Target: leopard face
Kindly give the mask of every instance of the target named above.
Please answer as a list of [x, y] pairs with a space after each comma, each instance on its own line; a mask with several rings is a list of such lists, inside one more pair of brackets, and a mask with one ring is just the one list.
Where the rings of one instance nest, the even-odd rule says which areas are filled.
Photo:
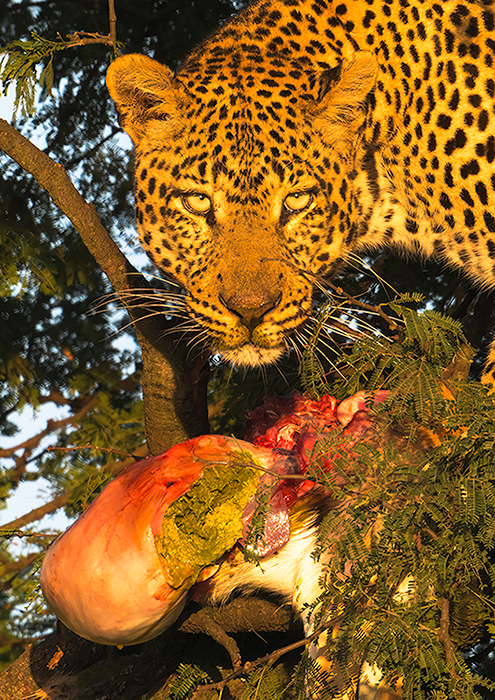
[[215, 351], [234, 363], [254, 365], [275, 361], [294, 338], [310, 312], [313, 286], [330, 274], [336, 261], [354, 251], [388, 243], [442, 257], [485, 284], [495, 283], [495, 79], [492, 75], [495, 46], [495, 21], [489, 3], [421, 0], [351, 0], [335, 5], [328, 0], [258, 0], [189, 56], [178, 74], [140, 54], [121, 57], [110, 66], [107, 82], [124, 128], [133, 140], [136, 153], [136, 217], [141, 242], [156, 265], [185, 288], [188, 311]]

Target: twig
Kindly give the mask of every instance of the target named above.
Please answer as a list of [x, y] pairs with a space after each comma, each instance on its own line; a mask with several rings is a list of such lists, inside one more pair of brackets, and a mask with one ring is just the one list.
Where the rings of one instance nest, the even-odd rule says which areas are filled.
[[229, 682], [244, 674], [249, 672], [258, 666], [266, 662], [271, 663], [275, 662], [279, 657], [299, 648], [310, 644], [322, 634], [325, 630], [333, 628], [339, 624], [345, 615], [341, 614], [322, 625], [313, 633], [308, 637], [276, 650], [251, 662], [247, 662], [221, 681], [210, 684], [204, 684], [199, 686], [191, 697], [191, 700], [195, 700], [203, 692], [214, 690], [222, 691]]
[[115, 55], [117, 51], [116, 26], [117, 18], [115, 10], [115, 5], [114, 0], [109, 0], [109, 27], [110, 31], [109, 35], [113, 48]]
[[[68, 503], [73, 493], [81, 484], [68, 491], [58, 496], [51, 501], [8, 523], [0, 526], [0, 529], [9, 530], [23, 527], [32, 522], [36, 521], [62, 507]], [[133, 463], [135, 457], [132, 457], [106, 466], [104, 470], [115, 476], [127, 466]], [[143, 445], [136, 450], [136, 454], [143, 457], [148, 454], [148, 449], [147, 445]]]
[[452, 641], [449, 632], [450, 619], [449, 612], [449, 601], [446, 597], [442, 597], [437, 600], [437, 605], [441, 612], [440, 625], [438, 633], [438, 636], [444, 648], [445, 654], [451, 677], [456, 680], [461, 679], [455, 668], [455, 656]]
[[110, 35], [102, 35], [97, 33], [81, 32], [74, 32], [73, 34], [67, 35], [67, 40], [65, 48], [71, 48], [84, 45], [93, 44], [102, 44], [115, 46]]
[[79, 445], [71, 447], [67, 447], [49, 446], [46, 450], [46, 452], [61, 451], [68, 452], [87, 449], [91, 449], [104, 452], [110, 453], [115, 455], [119, 455], [127, 457], [131, 457], [138, 460], [139, 456], [134, 454], [117, 450], [113, 448], [107, 448], [98, 446], [88, 443], [84, 445]]
[[343, 287], [338, 287], [330, 283], [327, 283], [328, 287], [334, 291], [335, 293], [356, 305], [370, 312], [375, 313], [384, 319], [389, 326], [390, 330], [395, 330], [399, 327], [396, 321], [394, 320], [384, 312], [381, 306], [375, 306], [364, 302], [350, 295], [341, 288]]
[[[214, 690], [222, 691], [228, 683], [240, 676], [250, 671], [260, 665], [266, 662], [274, 662], [281, 656], [303, 646], [306, 646], [312, 637], [308, 637], [292, 644], [274, 651], [252, 662], [248, 662], [221, 681], [210, 684], [204, 684], [199, 686], [191, 697], [191, 700], [196, 700], [203, 692]], [[317, 634], [321, 634], [321, 629]]]
[[52, 538], [58, 536], [57, 534], [31, 532], [18, 529], [7, 529], [0, 527], [0, 538], [8, 539], [13, 537], [24, 538], [28, 537], [31, 538]]
[[76, 414], [57, 421], [51, 419], [47, 421], [46, 428], [37, 434], [20, 444], [11, 448], [5, 449], [0, 449], [0, 458], [11, 458], [15, 452], [22, 449], [26, 453], [30, 453], [34, 448], [38, 446], [42, 439], [63, 427], [79, 422], [90, 409], [98, 396], [96, 394], [89, 398], [80, 410]]

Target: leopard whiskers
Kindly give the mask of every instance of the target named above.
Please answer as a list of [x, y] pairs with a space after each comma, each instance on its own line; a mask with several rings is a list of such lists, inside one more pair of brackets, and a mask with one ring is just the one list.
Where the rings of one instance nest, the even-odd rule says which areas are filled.
[[181, 317], [188, 318], [187, 302], [182, 294], [159, 290], [156, 292], [151, 292], [147, 289], [143, 290], [135, 289], [106, 295], [100, 298], [90, 311], [93, 314], [102, 313], [113, 303], [119, 310], [134, 309], [157, 309], [150, 314]]
[[[335, 348], [321, 338], [318, 338], [315, 343], [315, 338], [312, 332], [309, 328], [303, 328], [296, 334], [288, 340], [297, 355], [299, 363], [303, 362], [304, 358], [304, 353], [308, 351], [308, 346], [313, 346], [313, 352], [317, 355], [319, 355], [329, 364], [330, 368], [343, 377], [344, 375], [336, 363], [331, 360], [329, 356], [322, 348], [322, 346], [330, 350], [332, 354], [338, 354], [338, 345], [334, 340]], [[301, 348], [297, 347], [300, 343]]]
[[305, 343], [305, 339], [300, 329], [295, 329], [291, 335], [284, 340], [287, 351], [288, 351], [292, 348], [296, 355], [298, 362], [300, 362], [302, 357]]
[[[119, 326], [109, 337], [116, 336], [134, 326], [137, 321], [145, 321], [155, 317], [162, 317], [168, 325], [174, 319], [181, 323], [175, 323], [172, 327], [161, 333], [162, 337], [175, 331], [179, 325], [190, 323], [190, 332], [197, 332], [198, 326], [193, 324], [189, 315], [185, 298], [182, 293], [171, 292], [161, 289], [154, 290], [147, 287], [120, 291], [120, 293], [113, 292], [99, 298], [87, 315], [96, 315], [111, 309], [113, 313], [127, 311], [132, 316], [127, 323], [118, 323], [114, 318], [114, 324]], [[135, 314], [131, 313], [136, 310], [142, 310], [138, 318], [132, 318]]]
[[346, 267], [350, 267], [357, 270], [361, 273], [371, 277], [382, 286], [389, 289], [393, 294], [394, 296], [398, 296], [399, 292], [384, 278], [379, 275], [374, 268], [369, 265], [362, 257], [354, 253], [351, 252], [346, 255]]
[[188, 338], [186, 343], [188, 348], [187, 355], [188, 360], [195, 356], [194, 353], [199, 357], [209, 345], [211, 340], [211, 336], [207, 329], [202, 328], [197, 325], [192, 325], [182, 332], [182, 338], [193, 331], [195, 332]]
[[334, 355], [339, 354], [340, 344], [329, 335], [325, 340], [320, 334], [316, 335], [311, 329], [307, 328], [301, 332], [303, 347], [306, 353], [311, 346], [313, 351], [321, 355], [325, 358], [329, 359], [328, 355], [322, 351], [323, 347], [330, 351]]
[[[325, 324], [338, 333], [345, 335], [342, 331], [346, 326], [350, 333], [349, 339], [355, 339], [364, 335], [383, 335], [378, 328], [361, 317], [362, 313], [377, 318], [386, 316], [382, 310], [346, 293], [343, 289], [331, 285], [331, 289], [327, 288], [329, 284], [315, 275], [308, 274], [307, 277], [311, 279], [314, 286], [328, 299], [328, 303], [320, 311], [318, 315], [308, 317], [312, 319], [316, 318], [321, 322], [319, 315], [322, 314], [326, 314]], [[354, 256], [356, 267], [364, 262], [358, 256]], [[377, 277], [373, 270], [369, 268], [373, 275]], [[391, 318], [392, 321], [399, 320]], [[339, 318], [334, 317], [339, 314]], [[387, 285], [392, 289], [391, 285]]]
[[[149, 272], [140, 273], [148, 280], [155, 280], [161, 285], [165, 285], [169, 286], [174, 287], [180, 290], [184, 288], [172, 279], [166, 279], [160, 275], [148, 273]], [[132, 276], [133, 273], [129, 273], [129, 276]]]
[[165, 338], [172, 335], [178, 335], [180, 340], [182, 340], [189, 334], [193, 334], [197, 335], [202, 330], [193, 323], [186, 319], [180, 323], [174, 324], [160, 333], [160, 338]]
[[[337, 348], [339, 345], [332, 337], [331, 333], [339, 336], [346, 340], [354, 342], [358, 338], [362, 337], [362, 333], [353, 329], [345, 322], [339, 319], [322, 319], [311, 317], [308, 320], [308, 327], [307, 331], [310, 339], [312, 338], [314, 343], [316, 338], [320, 339], [323, 333], [327, 339], [331, 340]], [[309, 330], [309, 326], [313, 326], [313, 328]]]
[[187, 303], [185, 297], [182, 293], [165, 291], [160, 289], [153, 291], [148, 288], [138, 289], [124, 290], [118, 293], [115, 292], [101, 297], [95, 307], [97, 313], [105, 307], [114, 302], [122, 308], [137, 308], [140, 306], [149, 306], [161, 308], [163, 314], [168, 310], [174, 313], [187, 310]]

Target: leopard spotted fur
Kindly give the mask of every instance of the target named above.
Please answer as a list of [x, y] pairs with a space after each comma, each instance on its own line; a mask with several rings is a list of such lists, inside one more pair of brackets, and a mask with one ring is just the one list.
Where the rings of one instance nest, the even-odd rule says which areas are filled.
[[[429, 256], [437, 256], [464, 271], [481, 285], [495, 285], [495, 24], [492, 2], [477, 0], [259, 0], [228, 23], [189, 56], [177, 73], [143, 55], [127, 55], [115, 60], [108, 72], [108, 87], [136, 150], [136, 216], [141, 242], [154, 262], [185, 289], [188, 313], [208, 335], [212, 348], [233, 362], [252, 366], [277, 360], [310, 312], [313, 282], [328, 275], [336, 261], [358, 251], [391, 244]], [[484, 380], [493, 383], [495, 353], [491, 349]]]

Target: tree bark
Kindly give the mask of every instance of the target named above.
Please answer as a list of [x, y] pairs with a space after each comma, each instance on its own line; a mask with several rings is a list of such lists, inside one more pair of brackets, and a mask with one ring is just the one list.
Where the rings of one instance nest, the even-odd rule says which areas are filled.
[[[211, 625], [220, 627], [226, 636], [260, 628], [264, 637], [254, 635], [242, 636], [240, 655], [243, 661], [271, 652], [300, 637], [300, 626], [290, 627], [293, 614], [291, 609], [270, 601], [250, 598], [233, 601], [223, 608], [197, 612], [186, 609], [178, 624], [178, 629], [166, 632], [153, 641], [119, 650], [89, 642], [79, 637], [59, 623], [57, 630], [37, 645], [32, 645], [0, 675], [0, 698], [7, 700], [25, 700], [31, 698], [54, 700], [163, 700], [170, 698], [169, 685], [179, 664], [198, 664], [218, 675], [218, 667], [227, 675], [233, 670], [227, 646], [204, 636], [211, 633]], [[289, 684], [291, 667], [300, 657], [299, 649], [288, 658], [276, 659]], [[229, 693], [223, 697], [242, 698], [242, 683], [234, 679], [228, 686]], [[218, 692], [201, 693], [204, 698], [218, 698]]]

